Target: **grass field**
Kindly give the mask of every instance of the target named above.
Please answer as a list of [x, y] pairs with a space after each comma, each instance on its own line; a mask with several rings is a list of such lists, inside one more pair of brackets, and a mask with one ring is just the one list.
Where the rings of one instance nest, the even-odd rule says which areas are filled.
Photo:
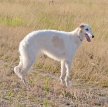
[[[108, 0], [53, 0], [54, 2], [52, 4], [51, 0], [0, 0], [0, 107], [108, 107], [108, 10]], [[55, 29], [60, 30], [71, 31], [78, 26], [81, 22], [89, 23], [92, 27], [95, 36], [94, 40], [90, 43], [86, 42], [83, 43], [76, 56], [73, 64], [72, 87], [70, 88], [65, 88], [60, 85], [59, 77], [60, 75], [60, 67], [59, 63], [54, 61], [50, 59], [45, 56], [41, 55], [36, 63], [33, 67], [32, 71], [29, 76], [29, 81], [31, 88], [30, 92], [27, 90], [19, 79], [13, 72], [13, 68], [18, 64], [19, 60], [18, 46], [20, 41], [22, 40], [25, 35], [34, 30], [43, 29]]]

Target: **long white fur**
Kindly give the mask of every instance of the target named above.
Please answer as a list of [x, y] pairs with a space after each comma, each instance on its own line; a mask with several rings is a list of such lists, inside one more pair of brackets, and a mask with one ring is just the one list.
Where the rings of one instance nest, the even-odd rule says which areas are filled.
[[[19, 48], [20, 56], [20, 60], [19, 65], [14, 68], [14, 72], [20, 77], [22, 81], [26, 84], [26, 76], [31, 67], [34, 63], [36, 58], [40, 53], [44, 53], [45, 54], [51, 58], [55, 60], [60, 61], [61, 65], [61, 74], [60, 79], [63, 84], [67, 86], [69, 85], [69, 81], [71, 76], [71, 65], [76, 52], [76, 51], [81, 44], [85, 37], [85, 33], [87, 34], [89, 33], [88, 37], [89, 36], [93, 35], [91, 29], [89, 25], [85, 24], [81, 24], [80, 26], [73, 31], [72, 32], [68, 32], [53, 30], [42, 30], [34, 31], [28, 34], [20, 43]], [[89, 30], [90, 31], [86, 31], [87, 27]], [[91, 38], [90, 36], [89, 38]]]

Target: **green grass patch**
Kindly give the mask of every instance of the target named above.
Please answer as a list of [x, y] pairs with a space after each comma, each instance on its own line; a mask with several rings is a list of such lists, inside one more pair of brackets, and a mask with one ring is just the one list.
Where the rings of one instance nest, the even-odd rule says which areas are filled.
[[50, 101], [46, 99], [45, 99], [43, 103], [43, 106], [46, 107], [52, 107], [52, 105]]
[[16, 17], [15, 18], [9, 17], [0, 17], [0, 24], [3, 25], [15, 27], [22, 26], [25, 24], [24, 20], [20, 18]]

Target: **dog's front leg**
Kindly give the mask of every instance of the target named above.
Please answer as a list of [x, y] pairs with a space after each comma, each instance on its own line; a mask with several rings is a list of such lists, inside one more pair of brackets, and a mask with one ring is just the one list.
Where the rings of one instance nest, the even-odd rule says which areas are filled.
[[69, 82], [71, 79], [71, 73], [72, 75], [71, 70], [71, 61], [66, 61], [65, 64], [66, 70], [65, 83], [67, 88], [69, 86]]
[[61, 72], [60, 79], [62, 84], [65, 85], [65, 81], [66, 71], [65, 65], [65, 61], [61, 61]]

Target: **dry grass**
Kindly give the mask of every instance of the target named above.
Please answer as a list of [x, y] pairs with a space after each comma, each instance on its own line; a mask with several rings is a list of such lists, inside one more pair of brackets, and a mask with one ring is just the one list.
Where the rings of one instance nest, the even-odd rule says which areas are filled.
[[[108, 105], [108, 61], [108, 45], [107, 43], [108, 39], [107, 34], [108, 36], [108, 19], [108, 1], [106, 0], [54, 0], [54, 3], [49, 3], [50, 0], [0, 0], [0, 106], [3, 107], [27, 107], [25, 106], [32, 107], [99, 107], [107, 107]], [[42, 71], [38, 72], [33, 72], [29, 77], [32, 90], [30, 91], [25, 90], [25, 87], [20, 83], [18, 78], [13, 73], [13, 67], [18, 64], [19, 59], [18, 46], [21, 39], [29, 32], [39, 29], [56, 29], [61, 30], [70, 31], [77, 27], [81, 22], [85, 22], [91, 24], [93, 28], [95, 36], [95, 39], [90, 43], [85, 42], [82, 46], [78, 51], [79, 51], [76, 56], [73, 66], [73, 81], [74, 81], [71, 89], [66, 89], [60, 86], [58, 78], [60, 74], [59, 69], [60, 71], [59, 63], [56, 62], [50, 59], [45, 56], [41, 56], [38, 60], [34, 67], [33, 71], [35, 71], [35, 68], [42, 69]]]

